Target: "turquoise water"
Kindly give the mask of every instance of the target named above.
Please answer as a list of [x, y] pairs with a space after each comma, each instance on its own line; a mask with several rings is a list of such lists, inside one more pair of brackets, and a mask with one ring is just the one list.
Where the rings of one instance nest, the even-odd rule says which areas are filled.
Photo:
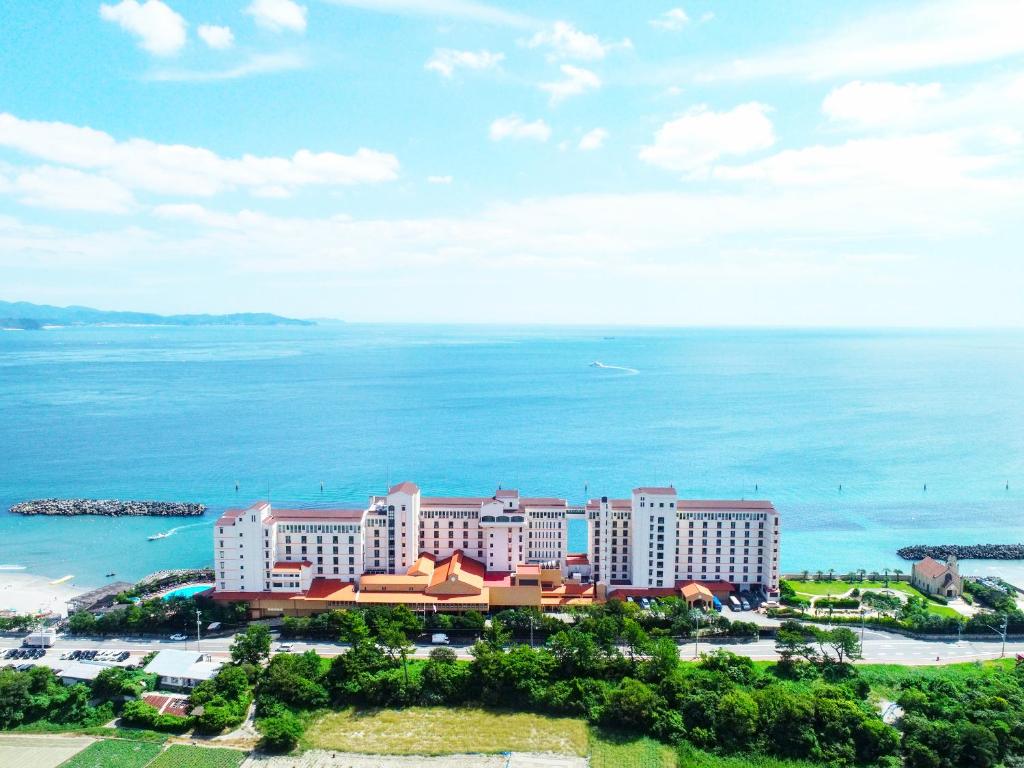
[[177, 588], [166, 593], [162, 596], [165, 601], [176, 597], [189, 597], [208, 590], [214, 585], [210, 584], [204, 585], [192, 585]]
[[[914, 542], [1024, 541], [1024, 333], [960, 333], [454, 327], [325, 325], [312, 328], [86, 328], [0, 333], [0, 507], [40, 496], [131, 497], [202, 501], [212, 509], [203, 519], [22, 518], [0, 511], [0, 562], [55, 577], [73, 573], [80, 584], [102, 583], [109, 571], [129, 580], [161, 568], [205, 565], [211, 561], [211, 526], [218, 510], [268, 496], [275, 502], [307, 505], [361, 501], [393, 480], [413, 478], [430, 494], [478, 494], [502, 485], [580, 500], [586, 495], [626, 495], [634, 484], [674, 482], [683, 496], [771, 497], [783, 515], [783, 569], [872, 568], [896, 564], [895, 547]], [[173, 529], [173, 535], [150, 543], [146, 536]], [[577, 527], [573, 547], [584, 546]]]

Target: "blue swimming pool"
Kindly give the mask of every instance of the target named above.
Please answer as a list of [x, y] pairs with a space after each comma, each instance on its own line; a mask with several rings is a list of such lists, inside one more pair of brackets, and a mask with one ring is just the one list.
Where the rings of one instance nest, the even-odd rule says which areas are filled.
[[190, 585], [177, 588], [163, 595], [162, 597], [164, 600], [176, 597], [191, 597], [197, 594], [208, 590], [212, 588], [214, 584], [205, 584], [201, 585]]

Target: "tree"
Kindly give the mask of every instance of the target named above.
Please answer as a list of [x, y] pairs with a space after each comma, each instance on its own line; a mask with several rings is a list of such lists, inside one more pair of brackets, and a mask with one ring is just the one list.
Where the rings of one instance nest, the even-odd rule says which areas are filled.
[[92, 694], [97, 698], [105, 700], [113, 700], [120, 697], [136, 697], [140, 693], [141, 687], [128, 670], [120, 667], [111, 667], [101, 671], [92, 684]]
[[96, 617], [88, 611], [79, 611], [70, 615], [68, 619], [68, 626], [71, 633], [85, 635], [91, 634], [96, 631], [97, 623]]
[[778, 629], [776, 635], [776, 644], [775, 649], [778, 654], [783, 665], [790, 668], [799, 660], [813, 661], [817, 660], [817, 654], [811, 642], [814, 636], [812, 631], [795, 621], [786, 621]]
[[263, 661], [269, 657], [271, 646], [271, 635], [269, 629], [264, 624], [250, 624], [245, 631], [236, 635], [230, 649], [232, 661], [236, 664], [248, 663], [258, 667]]
[[305, 727], [303, 721], [292, 713], [286, 711], [280, 714], [260, 720], [257, 725], [262, 737], [260, 741], [260, 746], [267, 751], [280, 753], [289, 752], [295, 748], [303, 734]]
[[570, 628], [557, 633], [549, 639], [548, 645], [558, 665], [558, 672], [559, 676], [567, 679], [579, 676], [586, 677], [598, 677], [601, 659], [601, 654], [594, 639], [590, 634], [574, 628]]
[[25, 718], [26, 712], [32, 704], [29, 676], [18, 672], [12, 669], [2, 669], [0, 673], [0, 728], [6, 729], [11, 728], [21, 723]]
[[716, 709], [717, 732], [719, 741], [727, 747], [736, 750], [749, 748], [758, 727], [759, 710], [756, 702], [746, 691], [737, 688], [727, 693], [719, 699]]
[[831, 630], [816, 629], [815, 634], [823, 661], [830, 663], [842, 664], [846, 661], [856, 660], [862, 658], [861, 645], [857, 634], [848, 628], [844, 627], [838, 627]]
[[409, 684], [408, 665], [408, 655], [413, 651], [413, 645], [408, 639], [401, 626], [397, 624], [381, 624], [378, 628], [378, 635], [380, 644], [391, 659], [396, 662], [400, 661], [402, 665], [406, 688]]
[[662, 703], [655, 691], [643, 682], [627, 677], [622, 680], [617, 688], [610, 693], [608, 706], [604, 710], [609, 725], [636, 729], [642, 732], [648, 732], [655, 719], [657, 711]]

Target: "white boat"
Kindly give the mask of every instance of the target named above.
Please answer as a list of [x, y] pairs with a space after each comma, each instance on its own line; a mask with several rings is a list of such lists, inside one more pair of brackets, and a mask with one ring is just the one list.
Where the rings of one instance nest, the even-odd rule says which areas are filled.
[[151, 541], [169, 537], [171, 534], [168, 532], [160, 532], [155, 534], [148, 537], [148, 540]]

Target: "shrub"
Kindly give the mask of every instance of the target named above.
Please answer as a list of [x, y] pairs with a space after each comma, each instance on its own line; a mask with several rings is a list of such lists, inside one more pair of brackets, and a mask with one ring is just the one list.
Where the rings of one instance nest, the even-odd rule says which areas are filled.
[[289, 712], [282, 713], [259, 721], [257, 726], [262, 735], [260, 746], [264, 749], [271, 752], [288, 752], [296, 747], [304, 732], [305, 728], [303, 721], [295, 715]]

